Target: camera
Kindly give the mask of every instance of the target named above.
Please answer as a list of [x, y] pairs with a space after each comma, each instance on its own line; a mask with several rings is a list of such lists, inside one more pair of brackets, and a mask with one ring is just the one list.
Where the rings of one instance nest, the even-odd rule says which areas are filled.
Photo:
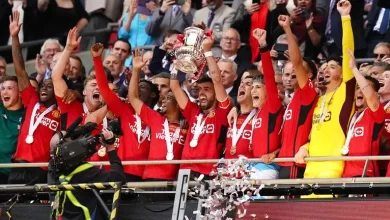
[[103, 142], [110, 145], [114, 143], [117, 136], [124, 135], [121, 129], [119, 120], [111, 120], [107, 126], [107, 130], [113, 132], [114, 137], [108, 140], [105, 140], [102, 133], [96, 135], [92, 135], [92, 131], [94, 131], [97, 127], [97, 123], [88, 123], [84, 125], [78, 127], [74, 129], [68, 129], [66, 135], [62, 137], [60, 141], [53, 149], [51, 153], [51, 158], [50, 165], [53, 171], [61, 173], [67, 172], [72, 170], [83, 163], [88, 159], [95, 153], [97, 152], [96, 146], [100, 143], [100, 140], [103, 140]]

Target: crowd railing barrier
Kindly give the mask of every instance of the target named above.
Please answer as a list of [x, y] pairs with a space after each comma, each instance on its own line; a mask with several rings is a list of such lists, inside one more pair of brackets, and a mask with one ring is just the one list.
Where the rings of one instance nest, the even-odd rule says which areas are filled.
[[[126, 166], [127, 165], [159, 165], [182, 164], [214, 164], [218, 163], [221, 159], [200, 159], [196, 160], [163, 160], [131, 161], [122, 161], [122, 165]], [[390, 156], [330, 156], [328, 157], [309, 157], [305, 158], [305, 161], [318, 161], [316, 162], [323, 161], [361, 161], [384, 160], [390, 160]], [[48, 163], [0, 163], [0, 168], [12, 168], [33, 167], [47, 167]], [[272, 162], [294, 162], [294, 158], [275, 158]], [[109, 161], [102, 161], [98, 162], [90, 162], [91, 164], [96, 165], [110, 165]], [[247, 160], [249, 162], [262, 162], [261, 158], [252, 158]]]

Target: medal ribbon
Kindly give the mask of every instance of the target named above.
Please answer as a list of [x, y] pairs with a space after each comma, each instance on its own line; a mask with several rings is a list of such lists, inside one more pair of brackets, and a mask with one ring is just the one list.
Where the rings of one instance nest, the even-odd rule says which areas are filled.
[[347, 136], [343, 149], [344, 153], [347, 154], [349, 150], [349, 145], [352, 138], [354, 134], [354, 129], [358, 121], [359, 122], [361, 120], [367, 108], [360, 114], [359, 116], [357, 112], [356, 112], [353, 117], [350, 123], [349, 129], [347, 135]]
[[174, 154], [173, 153], [173, 146], [175, 141], [179, 138], [180, 130], [180, 126], [176, 128], [176, 129], [172, 138], [171, 138], [169, 130], [169, 124], [167, 119], [166, 118], [163, 125], [164, 127], [164, 136], [166, 144], [167, 150], [167, 156], [170, 153]]
[[[237, 145], [238, 141], [240, 138], [246, 126], [256, 113], [256, 109], [253, 109], [247, 117], [243, 123], [238, 131], [237, 132], [237, 127], [236, 122], [237, 124], [237, 117], [234, 121], [232, 131], [232, 147], [235, 147]], [[254, 121], [252, 121], [252, 126], [253, 128]], [[253, 132], [253, 129], [252, 130]]]
[[53, 110], [56, 106], [55, 104], [53, 105], [52, 105], [39, 115], [39, 116], [35, 122], [34, 121], [36, 113], [40, 106], [40, 102], [36, 103], [33, 109], [32, 114], [30, 120], [28, 135], [27, 137], [33, 137], [33, 135], [35, 131], [44, 117], [46, 115]]

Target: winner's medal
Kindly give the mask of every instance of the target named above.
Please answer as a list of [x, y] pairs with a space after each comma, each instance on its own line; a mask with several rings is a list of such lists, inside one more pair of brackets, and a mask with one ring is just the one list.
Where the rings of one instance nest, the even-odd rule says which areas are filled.
[[28, 135], [25, 140], [27, 144], [32, 144], [34, 140], [33, 136], [29, 135]]

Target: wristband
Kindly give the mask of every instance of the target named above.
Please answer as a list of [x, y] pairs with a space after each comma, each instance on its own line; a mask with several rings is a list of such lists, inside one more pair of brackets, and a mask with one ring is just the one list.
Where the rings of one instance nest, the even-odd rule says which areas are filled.
[[170, 75], [170, 79], [173, 80], [177, 80], [177, 77], [178, 73], [176, 72], [171, 72]]
[[212, 51], [208, 51], [204, 53], [204, 55], [207, 59], [207, 57], [212, 57], [213, 55]]

